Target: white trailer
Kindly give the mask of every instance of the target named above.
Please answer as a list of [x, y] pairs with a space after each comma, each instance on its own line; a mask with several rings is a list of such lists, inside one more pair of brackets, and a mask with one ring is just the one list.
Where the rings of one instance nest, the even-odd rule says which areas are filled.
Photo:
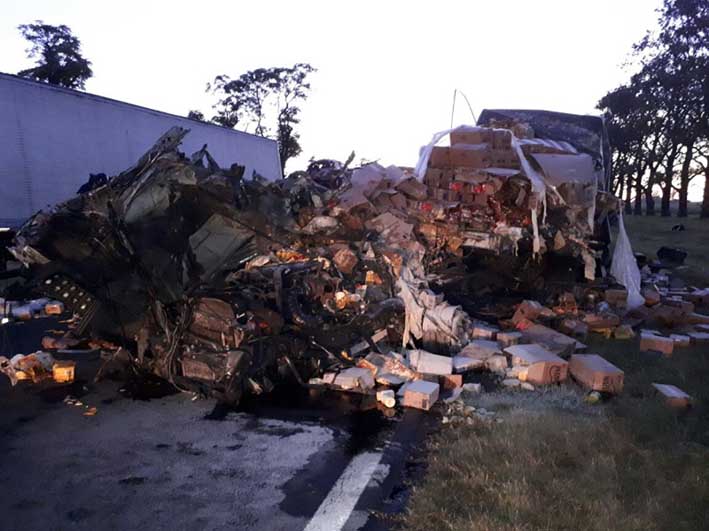
[[16, 227], [38, 210], [43, 209], [69, 198], [88, 180], [90, 173], [104, 173], [110, 177], [130, 167], [169, 127], [180, 126], [191, 130], [180, 148], [188, 155], [207, 144], [209, 152], [222, 168], [237, 163], [246, 167], [245, 175], [248, 179], [254, 171], [271, 181], [282, 177], [277, 143], [270, 139], [86, 93], [28, 80], [7, 74], [0, 74], [0, 227]]

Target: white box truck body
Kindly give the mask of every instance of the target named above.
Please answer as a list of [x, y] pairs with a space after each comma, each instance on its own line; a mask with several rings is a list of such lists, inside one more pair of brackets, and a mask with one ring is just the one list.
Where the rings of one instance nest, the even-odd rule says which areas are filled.
[[234, 162], [246, 167], [245, 176], [249, 179], [254, 171], [271, 181], [282, 177], [277, 143], [270, 139], [129, 104], [98, 96], [0, 73], [0, 227], [16, 227], [37, 211], [65, 200], [76, 194], [78, 188], [88, 180], [90, 173], [103, 173], [111, 177], [130, 167], [170, 127], [179, 126], [191, 129], [180, 149], [188, 155], [207, 144], [210, 153], [220, 166], [228, 168]]

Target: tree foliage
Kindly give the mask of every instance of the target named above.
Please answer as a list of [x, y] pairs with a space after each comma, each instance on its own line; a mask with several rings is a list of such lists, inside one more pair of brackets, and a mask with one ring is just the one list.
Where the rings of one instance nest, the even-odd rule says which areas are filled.
[[84, 89], [85, 83], [93, 74], [91, 67], [91, 62], [82, 56], [80, 40], [72, 34], [70, 28], [64, 25], [56, 26], [45, 24], [40, 19], [32, 24], [24, 24], [17, 27], [25, 39], [29, 41], [31, 46], [26, 51], [28, 58], [35, 59], [35, 67], [19, 71], [18, 75], [24, 77], [73, 89]]
[[[678, 216], [686, 216], [688, 212], [688, 191], [691, 180], [700, 175], [707, 176], [706, 145], [709, 140], [709, 0], [665, 0], [659, 12], [658, 31], [650, 32], [634, 46], [634, 57], [638, 70], [627, 83], [609, 92], [599, 103], [607, 118], [616, 167], [616, 190], [626, 197], [626, 210], [642, 214], [642, 196], [646, 196], [646, 214], [654, 214], [653, 191], [659, 188], [662, 196], [662, 215], [670, 215], [670, 197], [676, 193], [679, 199]], [[705, 190], [702, 217], [709, 217], [709, 193]]]
[[201, 111], [197, 110], [189, 110], [186, 118], [197, 121], [202, 121], [202, 122], [206, 121], [204, 114]]
[[259, 68], [245, 73], [234, 80], [226, 75], [216, 76], [213, 82], [208, 85], [207, 89], [219, 98], [214, 106], [215, 114], [211, 121], [230, 128], [241, 125], [247, 128], [253, 125], [255, 134], [276, 139], [278, 143], [282, 169], [289, 159], [301, 154], [300, 136], [295, 128], [300, 122], [301, 103], [306, 100], [311, 87], [307, 77], [316, 70], [307, 63], [298, 63], [290, 67]]

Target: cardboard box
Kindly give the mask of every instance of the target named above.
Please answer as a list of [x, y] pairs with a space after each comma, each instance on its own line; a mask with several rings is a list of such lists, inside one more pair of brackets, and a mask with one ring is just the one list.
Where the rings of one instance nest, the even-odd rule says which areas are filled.
[[490, 143], [494, 141], [494, 133], [491, 129], [479, 127], [461, 126], [450, 133], [450, 145], [463, 144], [475, 144]]
[[485, 323], [475, 323], [473, 327], [472, 334], [473, 339], [483, 339], [494, 340], [496, 335], [500, 330], [496, 327], [492, 326]]
[[617, 327], [620, 323], [620, 317], [614, 313], [607, 312], [598, 314], [592, 313], [587, 313], [584, 318], [584, 321], [590, 330], [602, 330]]
[[481, 168], [486, 168], [491, 166], [491, 158], [488, 144], [462, 145], [453, 145], [449, 149], [449, 155], [450, 167]]
[[438, 378], [438, 382], [440, 386], [443, 390], [450, 390], [462, 387], [463, 381], [463, 376], [459, 374], [453, 375], [440, 375]]
[[705, 332], [691, 332], [687, 334], [690, 338], [691, 343], [695, 344], [708, 343], [709, 341], [709, 333]]
[[582, 351], [586, 349], [586, 345], [576, 339], [548, 327], [525, 320], [517, 324], [522, 334], [522, 342], [529, 344], [537, 344], [543, 346], [545, 349], [558, 356], [567, 356], [572, 354], [577, 351]]
[[700, 314], [700, 313], [693, 312], [688, 316], [688, 320], [689, 324], [709, 324], [709, 315]]
[[497, 341], [477, 339], [468, 343], [458, 354], [458, 356], [484, 360], [494, 355], [502, 354], [502, 352], [500, 345]]
[[495, 149], [490, 151], [491, 166], [499, 168], [519, 169], [521, 168], [521, 164], [517, 155], [513, 150], [509, 149], [508, 150], [502, 149]]
[[46, 304], [44, 310], [47, 315], [61, 315], [64, 311], [64, 304], [58, 301], [54, 301]]
[[600, 356], [593, 354], [577, 354], [571, 356], [569, 364], [569, 371], [574, 379], [578, 381], [583, 386], [592, 390], [617, 394], [623, 390], [624, 372]]
[[402, 405], [405, 407], [410, 407], [425, 410], [429, 410], [435, 403], [439, 396], [440, 388], [439, 384], [422, 380], [416, 380], [407, 384], [404, 391]]
[[76, 361], [65, 360], [63, 361], [57, 361], [53, 364], [52, 373], [54, 381], [58, 383], [70, 383], [74, 381], [75, 375], [75, 369]]
[[450, 375], [453, 371], [453, 361], [451, 357], [438, 355], [422, 350], [409, 350], [408, 355], [410, 364], [417, 372], [436, 375]]
[[538, 301], [530, 300], [525, 300], [519, 304], [512, 318], [512, 322], [516, 324], [525, 319], [528, 319], [532, 321], [536, 320], [539, 316], [543, 314], [544, 308]]
[[375, 381], [371, 371], [366, 368], [353, 367], [344, 370], [338, 373], [334, 380], [334, 385], [346, 390], [360, 388], [358, 389], [367, 390], [373, 388], [375, 385]]
[[653, 351], [662, 353], [665, 357], [670, 357], [673, 352], [675, 341], [671, 338], [662, 336], [642, 331], [640, 335], [640, 351], [642, 352]]
[[614, 307], [621, 308], [627, 306], [627, 300], [628, 294], [627, 290], [623, 288], [624, 289], [609, 289], [605, 291], [605, 299], [608, 304]]
[[505, 348], [505, 352], [509, 354], [512, 358], [512, 366], [520, 365], [528, 368], [525, 380], [538, 385], [544, 385], [556, 383], [566, 380], [568, 376], [568, 363], [538, 344], [528, 344], [526, 345], [515, 345]]
[[670, 337], [674, 342], [675, 346], [682, 347], [686, 347], [690, 346], [691, 342], [691, 337], [687, 335], [679, 334], [671, 334]]
[[684, 409], [691, 406], [693, 400], [691, 396], [675, 386], [670, 384], [653, 383], [652, 385], [663, 398], [668, 406], [679, 409]]
[[428, 196], [428, 190], [425, 185], [414, 178], [410, 178], [402, 181], [395, 186], [396, 190], [415, 200], [424, 201]]
[[438, 188], [440, 184], [442, 174], [442, 170], [440, 169], [429, 167], [426, 171], [424, 178], [424, 183], [428, 188], [430, 192], [430, 190]]
[[476, 369], [482, 368], [485, 364], [484, 360], [480, 359], [471, 358], [464, 356], [455, 356], [452, 358], [453, 362], [453, 368], [455, 373], [460, 373], [465, 372]]
[[429, 168], [451, 168], [450, 148], [446, 147], [438, 146], [434, 146], [431, 152], [428, 164]]
[[522, 337], [522, 333], [515, 331], [504, 331], [502, 332], [498, 332], [496, 338], [503, 348], [506, 347], [518, 344]]
[[511, 141], [512, 135], [510, 131], [506, 130], [494, 130], [493, 132], [492, 145], [494, 149], [511, 150]]

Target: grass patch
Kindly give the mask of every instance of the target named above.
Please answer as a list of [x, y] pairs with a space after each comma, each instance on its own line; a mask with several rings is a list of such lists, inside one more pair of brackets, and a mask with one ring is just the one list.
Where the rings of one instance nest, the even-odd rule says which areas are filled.
[[[595, 407], [583, 402], [584, 392], [574, 383], [529, 393], [505, 390], [471, 398], [472, 405], [496, 411], [504, 422], [490, 425], [446, 425], [430, 443], [427, 472], [422, 482], [413, 487], [407, 512], [402, 518], [402, 528], [413, 531], [436, 529], [465, 530], [542, 530], [571, 529], [598, 530], [709, 530], [709, 408], [709, 357], [706, 347], [678, 348], [671, 359], [639, 352], [638, 340], [610, 341], [591, 335], [588, 351], [600, 354], [625, 371], [626, 384], [623, 394]], [[683, 415], [670, 411], [655, 397], [650, 383], [659, 382], [676, 384], [697, 399], [696, 407]]]
[[403, 527], [412, 531], [437, 529], [464, 530], [562, 529], [604, 530], [613, 529], [706, 529], [709, 492], [709, 453], [706, 449], [669, 445], [652, 446], [639, 442], [634, 434], [616, 420], [548, 412], [528, 417], [517, 415], [490, 426], [462, 426], [443, 430], [431, 445], [428, 472], [422, 484], [414, 487]]
[[[701, 286], [709, 284], [709, 246], [705, 244], [709, 239], [709, 222], [696, 217], [682, 218], [673, 218], [654, 216], [639, 216], [625, 215], [624, 218], [627, 231], [634, 251], [643, 253], [654, 259], [657, 251], [661, 246], [676, 247], [684, 250], [689, 253], [685, 263], [686, 268], [680, 268], [676, 273], [687, 281]], [[680, 232], [672, 232], [670, 228], [679, 223], [683, 224], [687, 230]]]

